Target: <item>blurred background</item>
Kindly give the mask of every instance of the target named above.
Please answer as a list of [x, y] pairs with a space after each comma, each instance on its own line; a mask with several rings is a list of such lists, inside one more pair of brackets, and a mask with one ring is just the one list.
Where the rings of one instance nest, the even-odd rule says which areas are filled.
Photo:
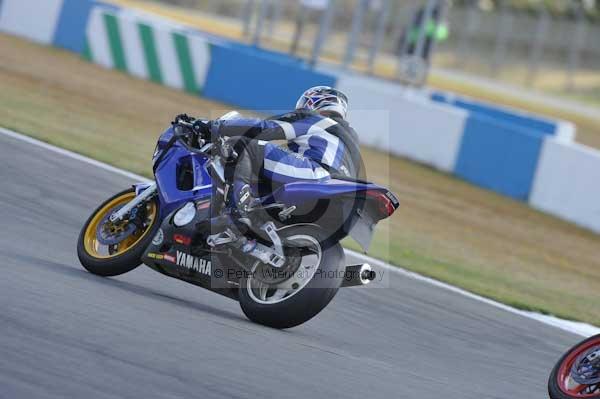
[[[400, 77], [402, 68], [398, 64], [407, 36], [407, 32], [418, 27], [427, 11], [436, 22], [435, 56], [431, 55], [432, 65], [436, 72], [457, 78], [481, 77], [537, 89], [546, 93], [600, 104], [600, 6], [596, 0], [455, 0], [430, 2], [414, 0], [337, 0], [333, 1], [259, 0], [158, 0], [164, 5], [182, 8], [205, 15], [210, 15], [241, 26], [245, 40], [258, 45], [301, 54], [305, 57], [320, 57], [347, 66], [351, 64], [366, 71], [389, 78]], [[318, 36], [323, 30], [327, 31], [318, 55], [314, 53], [315, 47], [320, 45]]]

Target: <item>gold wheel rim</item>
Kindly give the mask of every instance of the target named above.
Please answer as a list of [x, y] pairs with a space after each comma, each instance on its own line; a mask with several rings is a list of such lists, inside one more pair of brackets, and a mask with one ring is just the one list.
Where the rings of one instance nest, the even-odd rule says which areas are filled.
[[94, 258], [103, 259], [110, 259], [122, 255], [138, 244], [149, 232], [156, 221], [157, 207], [154, 201], [149, 201], [146, 205], [146, 212], [145, 227], [143, 231], [139, 229], [119, 243], [112, 246], [101, 244], [98, 240], [96, 233], [99, 224], [107, 215], [111, 210], [120, 205], [124, 205], [136, 197], [134, 192], [128, 192], [114, 198], [105, 204], [101, 209], [97, 211], [85, 230], [84, 237], [84, 246], [87, 253]]

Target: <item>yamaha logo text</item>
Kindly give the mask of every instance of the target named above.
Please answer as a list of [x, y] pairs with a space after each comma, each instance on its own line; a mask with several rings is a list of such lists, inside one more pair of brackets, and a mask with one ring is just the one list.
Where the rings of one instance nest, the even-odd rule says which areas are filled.
[[183, 267], [187, 268], [206, 275], [211, 275], [211, 262], [201, 258], [190, 255], [180, 251], [177, 251], [177, 265]]

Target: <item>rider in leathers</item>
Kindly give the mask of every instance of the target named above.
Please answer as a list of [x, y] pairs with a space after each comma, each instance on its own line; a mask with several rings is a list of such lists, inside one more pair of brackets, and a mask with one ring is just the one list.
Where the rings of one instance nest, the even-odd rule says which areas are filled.
[[[253, 206], [255, 194], [253, 190], [254, 184], [261, 178], [270, 180], [274, 184], [286, 183], [303, 180], [320, 181], [330, 179], [332, 175], [339, 177], [357, 178], [363, 174], [357, 132], [346, 122], [348, 103], [346, 95], [336, 89], [325, 86], [318, 86], [305, 91], [298, 101], [294, 111], [266, 119], [238, 118], [211, 122], [211, 132], [226, 136], [236, 136], [234, 148], [239, 156], [234, 170], [229, 173], [233, 183], [233, 197], [239, 210], [246, 211]], [[284, 140], [288, 143], [284, 146], [271, 142], [277, 140]]]

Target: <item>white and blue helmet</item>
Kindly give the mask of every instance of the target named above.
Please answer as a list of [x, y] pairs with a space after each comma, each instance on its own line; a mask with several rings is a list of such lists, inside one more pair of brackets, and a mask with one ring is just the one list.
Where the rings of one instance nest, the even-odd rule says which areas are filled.
[[327, 86], [316, 86], [305, 91], [299, 99], [296, 105], [296, 109], [301, 110], [307, 110], [319, 112], [335, 112], [344, 119], [346, 119], [348, 111], [348, 98], [344, 93], [334, 88]]

